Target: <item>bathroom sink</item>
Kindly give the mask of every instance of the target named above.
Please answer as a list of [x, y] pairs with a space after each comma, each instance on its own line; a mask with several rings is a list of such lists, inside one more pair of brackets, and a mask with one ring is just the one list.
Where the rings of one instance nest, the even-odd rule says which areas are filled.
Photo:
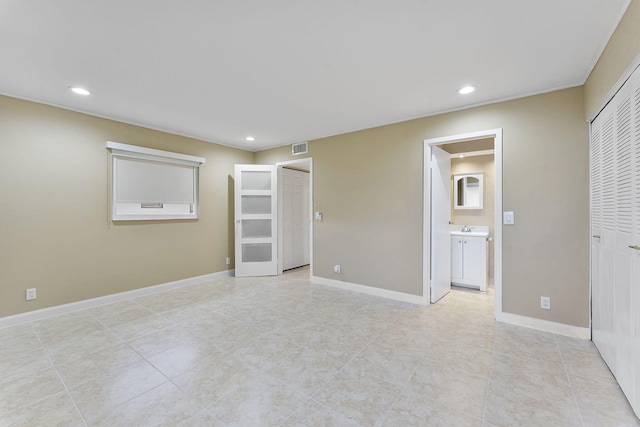
[[468, 236], [487, 237], [489, 233], [488, 232], [476, 231], [467, 232], [457, 231], [451, 231], [451, 235], [466, 236]]
[[[452, 235], [458, 236], [481, 237], [489, 237], [489, 226], [471, 226], [467, 227], [457, 226], [452, 226], [450, 231]], [[471, 231], [464, 231], [462, 230], [467, 229]]]

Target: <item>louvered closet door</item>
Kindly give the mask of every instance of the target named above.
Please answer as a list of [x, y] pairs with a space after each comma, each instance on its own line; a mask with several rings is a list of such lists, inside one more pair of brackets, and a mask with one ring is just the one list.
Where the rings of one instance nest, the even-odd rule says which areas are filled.
[[591, 199], [592, 241], [592, 314], [593, 340], [628, 398], [634, 406], [636, 413], [640, 412], [640, 343], [640, 286], [639, 251], [632, 248], [639, 244], [640, 219], [640, 72], [637, 71], [621, 89], [592, 124], [591, 137]]
[[632, 400], [632, 405], [636, 414], [640, 416], [640, 71], [636, 70], [631, 80], [632, 90], [632, 101], [631, 105], [632, 111], [632, 135], [631, 142], [633, 154], [633, 171], [632, 175], [633, 183], [633, 234], [632, 239], [635, 249], [631, 248], [632, 266], [632, 310], [634, 321], [633, 329], [635, 330], [633, 342], [633, 352], [635, 356], [635, 385], [634, 383], [635, 394]]

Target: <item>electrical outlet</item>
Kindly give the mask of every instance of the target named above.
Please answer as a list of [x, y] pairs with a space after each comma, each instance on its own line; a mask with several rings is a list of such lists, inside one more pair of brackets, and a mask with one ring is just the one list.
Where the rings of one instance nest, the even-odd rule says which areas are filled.
[[228, 256], [226, 259], [226, 265], [230, 265], [230, 259]]
[[339, 265], [335, 265], [334, 268], [334, 272], [339, 274], [340, 272], [341, 274], [341, 266]]
[[35, 300], [36, 298], [36, 288], [28, 288], [30, 289], [26, 289], [26, 300]]
[[541, 296], [541, 308], [546, 309], [550, 309], [550, 297], [547, 297]]

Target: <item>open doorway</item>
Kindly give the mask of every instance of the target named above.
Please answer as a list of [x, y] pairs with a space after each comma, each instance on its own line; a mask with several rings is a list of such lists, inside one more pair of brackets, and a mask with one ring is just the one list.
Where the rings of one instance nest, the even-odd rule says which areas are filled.
[[308, 266], [310, 278], [313, 274], [313, 230], [312, 211], [313, 163], [311, 158], [304, 158], [276, 163], [278, 174], [278, 275], [288, 270], [297, 269]]
[[[487, 256], [490, 260], [486, 274], [488, 284], [493, 283], [495, 296], [495, 318], [499, 317], [502, 311], [502, 136], [502, 129], [492, 130], [425, 140], [424, 163], [425, 167], [424, 204], [424, 228], [423, 291], [425, 296], [431, 296], [430, 301], [434, 303], [451, 289], [451, 282], [476, 288], [477, 282], [460, 280], [452, 269], [452, 262], [456, 262], [456, 247], [452, 248], [454, 238], [451, 232], [468, 225], [474, 234], [486, 231], [491, 240], [488, 245]], [[482, 208], [455, 207], [464, 202], [458, 193], [456, 198], [453, 184], [455, 175], [469, 177], [486, 177], [484, 184], [485, 193], [481, 199], [485, 202]], [[449, 175], [447, 180], [448, 186], [444, 198], [441, 189], [437, 188], [438, 180], [444, 179], [433, 174], [445, 169]], [[447, 277], [447, 288], [442, 289], [442, 277]], [[478, 193], [472, 193], [472, 198], [477, 201]], [[460, 185], [467, 182], [466, 178], [455, 184]], [[476, 183], [475, 178], [468, 178], [470, 182]], [[448, 156], [441, 156], [442, 152], [446, 152]]]

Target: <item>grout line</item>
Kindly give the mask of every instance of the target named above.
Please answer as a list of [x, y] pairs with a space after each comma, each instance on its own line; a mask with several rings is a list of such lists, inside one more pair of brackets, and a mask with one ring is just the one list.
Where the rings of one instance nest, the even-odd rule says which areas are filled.
[[557, 335], [554, 334], [554, 339], [563, 367], [569, 385], [571, 390], [573, 399], [576, 406], [577, 411], [580, 421], [581, 425], [584, 427], [584, 422], [580, 408], [579, 403], [578, 405], [577, 397], [572, 384], [571, 378], [568, 372], [564, 359], [563, 355], [558, 342]]
[[33, 326], [33, 325], [30, 321], [29, 323], [33, 331], [41, 345], [43, 350], [55, 372], [62, 384], [67, 395], [71, 400], [76, 410], [80, 416], [85, 426], [88, 426], [88, 422], [87, 422], [83, 413], [80, 409], [75, 399], [69, 389], [66, 383], [62, 377], [58, 369], [54, 363], [47, 349], [43, 344], [41, 339], [38, 333]]

